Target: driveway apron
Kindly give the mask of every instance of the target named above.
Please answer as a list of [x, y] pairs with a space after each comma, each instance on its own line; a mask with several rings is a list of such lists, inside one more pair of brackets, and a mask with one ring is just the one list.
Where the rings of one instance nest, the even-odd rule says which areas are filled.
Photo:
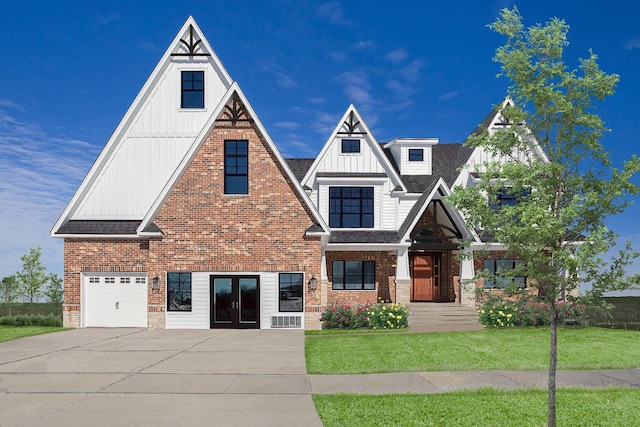
[[311, 399], [311, 391], [305, 368], [303, 331], [285, 330], [163, 330], [141, 329], [98, 329], [88, 328], [43, 335], [0, 343], [0, 426], [151, 426], [202, 426], [220, 425], [245, 426], [322, 425]]

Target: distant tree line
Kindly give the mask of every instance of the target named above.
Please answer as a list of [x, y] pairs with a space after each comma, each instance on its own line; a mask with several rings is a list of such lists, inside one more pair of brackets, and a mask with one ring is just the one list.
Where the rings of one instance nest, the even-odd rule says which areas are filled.
[[13, 275], [3, 277], [0, 286], [0, 300], [9, 306], [9, 316], [11, 313], [11, 306], [21, 298], [25, 301], [30, 303], [31, 309], [31, 313], [33, 313], [33, 304], [38, 301], [40, 297], [46, 297], [48, 302], [56, 304], [62, 304], [63, 300], [63, 279], [56, 274], [47, 274], [46, 268], [42, 263], [40, 259], [41, 255], [41, 247], [31, 248], [28, 253], [21, 256], [22, 263], [22, 269]]

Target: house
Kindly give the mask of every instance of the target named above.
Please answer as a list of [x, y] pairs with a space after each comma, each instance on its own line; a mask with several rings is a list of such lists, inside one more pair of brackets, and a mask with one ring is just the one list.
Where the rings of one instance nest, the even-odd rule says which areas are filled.
[[[320, 328], [319, 313], [332, 302], [374, 302], [381, 299], [403, 303], [414, 301], [454, 302], [475, 306], [473, 286], [464, 285], [487, 263], [478, 257], [460, 262], [458, 240], [471, 238], [481, 243], [477, 233], [444, 199], [456, 185], [471, 186], [486, 154], [459, 144], [439, 144], [436, 138], [402, 138], [379, 143], [354, 105], [349, 106], [315, 159], [284, 159], [238, 84], [233, 81], [193, 18], [189, 17], [158, 63], [50, 233], [64, 240], [64, 325], [72, 327], [235, 328]], [[490, 129], [501, 125], [500, 109], [495, 109], [480, 126]], [[495, 251], [493, 264], [515, 262]]]

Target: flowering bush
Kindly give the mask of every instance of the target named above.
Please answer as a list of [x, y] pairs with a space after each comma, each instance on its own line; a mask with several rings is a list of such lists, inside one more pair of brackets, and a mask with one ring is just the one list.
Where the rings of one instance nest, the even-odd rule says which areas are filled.
[[334, 304], [327, 307], [322, 313], [320, 319], [323, 323], [323, 329], [395, 329], [407, 327], [408, 321], [408, 307], [395, 303], [386, 303], [382, 301], [375, 304], [368, 304], [352, 306], [347, 303]]
[[359, 329], [368, 327], [367, 316], [367, 312], [370, 304], [364, 305], [360, 305], [353, 307], [347, 303], [340, 303], [338, 304], [330, 305], [322, 312], [320, 320], [323, 322], [323, 329]]
[[392, 329], [405, 328], [408, 324], [408, 307], [397, 303], [392, 303], [378, 302], [378, 303], [370, 306], [368, 310], [368, 324], [370, 329]]
[[[488, 295], [478, 310], [478, 314], [480, 323], [487, 327], [526, 326], [546, 326], [550, 324], [550, 309], [549, 304], [539, 300], [534, 296], [522, 296], [518, 299], [514, 300], [509, 300], [497, 295]], [[567, 302], [560, 302], [557, 304], [558, 310], [558, 325], [582, 326], [587, 324], [587, 313], [585, 305]]]

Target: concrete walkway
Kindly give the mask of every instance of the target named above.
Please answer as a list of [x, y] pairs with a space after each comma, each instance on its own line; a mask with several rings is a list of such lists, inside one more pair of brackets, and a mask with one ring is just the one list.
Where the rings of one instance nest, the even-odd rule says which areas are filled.
[[[356, 393], [438, 393], [458, 389], [489, 387], [508, 389], [546, 386], [546, 371], [479, 371], [410, 373], [359, 375], [307, 375], [304, 358], [304, 336], [302, 331], [280, 330], [158, 330], [136, 329], [78, 329], [0, 343], [0, 426], [146, 426], [176, 425], [181, 426], [227, 425], [240, 426], [321, 426], [311, 398], [311, 394]], [[640, 369], [619, 371], [562, 371], [558, 373], [558, 385], [589, 387], [622, 386], [640, 388]]]

